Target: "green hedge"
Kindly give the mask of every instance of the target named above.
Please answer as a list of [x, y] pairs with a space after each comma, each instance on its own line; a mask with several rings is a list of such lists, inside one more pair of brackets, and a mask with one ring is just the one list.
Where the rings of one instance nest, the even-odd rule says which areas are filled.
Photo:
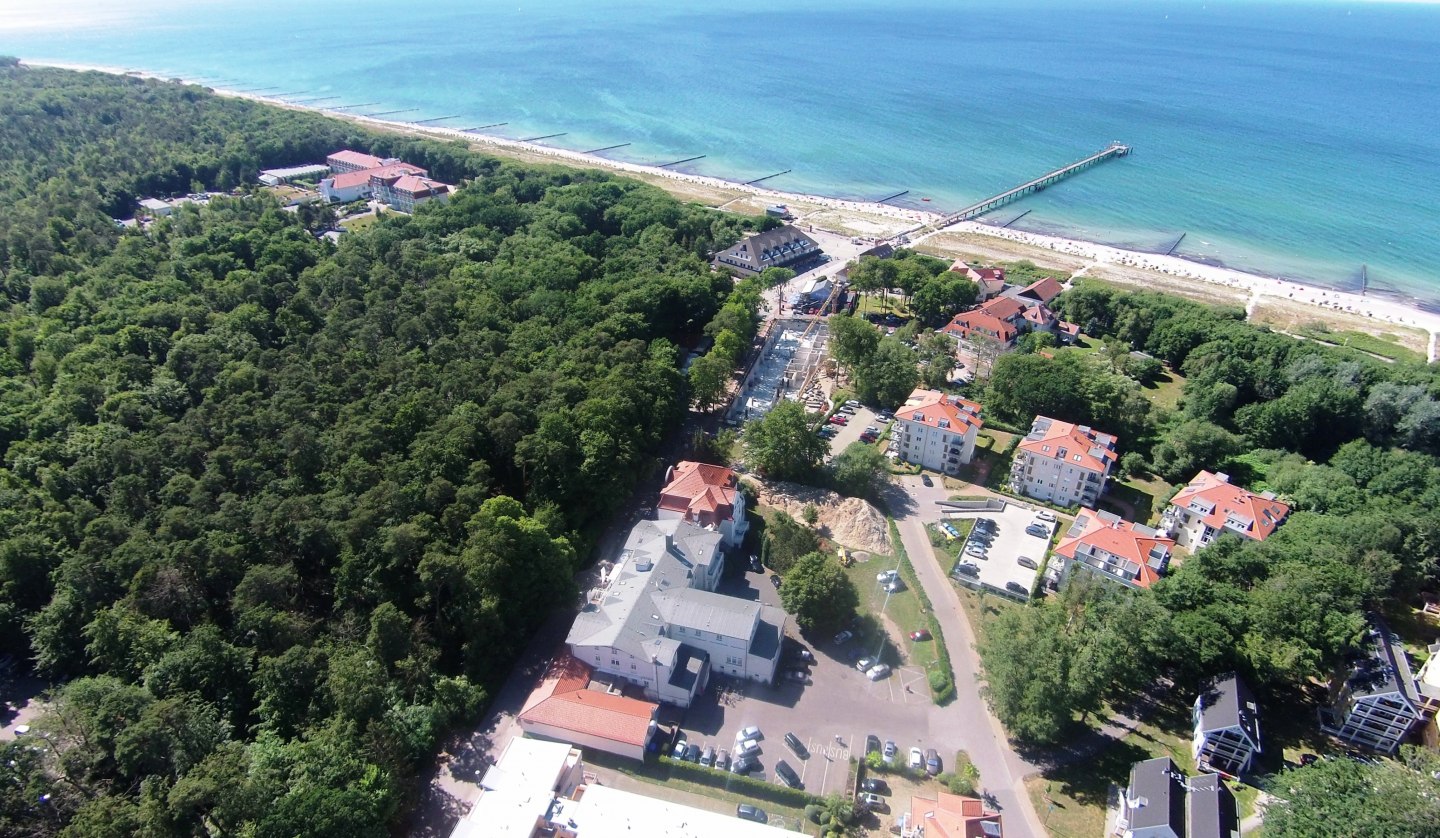
[[927, 680], [932, 690], [932, 697], [937, 706], [944, 706], [955, 700], [957, 693], [954, 681], [953, 668], [935, 610], [923, 586], [919, 583], [893, 518], [888, 518], [889, 530], [900, 560], [899, 565], [905, 581], [917, 594], [924, 610], [927, 624], [937, 647], [938, 670], [929, 673]]
[[714, 769], [662, 755], [658, 763], [668, 769], [670, 776], [737, 793], [741, 793], [754, 798], [800, 809], [817, 802], [819, 798], [802, 790], [792, 789], [786, 786]]

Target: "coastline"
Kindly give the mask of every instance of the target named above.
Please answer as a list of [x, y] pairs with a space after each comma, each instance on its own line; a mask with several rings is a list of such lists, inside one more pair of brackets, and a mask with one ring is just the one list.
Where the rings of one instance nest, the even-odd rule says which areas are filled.
[[[888, 238], [910, 230], [913, 245], [941, 254], [958, 256], [982, 250], [1022, 259], [1036, 256], [1077, 277], [1089, 275], [1101, 280], [1195, 297], [1242, 303], [1252, 319], [1260, 309], [1291, 308], [1314, 313], [1314, 320], [1340, 322], [1341, 327], [1386, 336], [1388, 325], [1425, 334], [1424, 346], [1409, 345], [1432, 362], [1440, 358], [1440, 313], [1428, 311], [1411, 301], [1380, 292], [1365, 294], [1335, 290], [1162, 254], [1154, 254], [1053, 235], [1026, 232], [970, 221], [935, 230], [942, 213], [787, 191], [625, 161], [518, 140], [436, 126], [356, 115], [181, 79], [214, 90], [217, 95], [321, 114], [379, 130], [396, 131], [438, 139], [461, 140], [494, 154], [565, 165], [604, 169], [634, 176], [691, 200], [714, 204], [717, 197], [734, 196], [716, 206], [745, 203], [753, 210], [763, 211], [763, 203], [784, 203], [797, 213], [799, 223], [842, 235]], [[25, 66], [101, 72], [167, 81], [169, 77], [155, 73], [103, 65], [25, 60]], [[972, 237], [984, 239], [979, 249], [946, 240]], [[749, 201], [754, 198], [763, 199], [759, 207]], [[1045, 259], [1047, 252], [1059, 259]]]

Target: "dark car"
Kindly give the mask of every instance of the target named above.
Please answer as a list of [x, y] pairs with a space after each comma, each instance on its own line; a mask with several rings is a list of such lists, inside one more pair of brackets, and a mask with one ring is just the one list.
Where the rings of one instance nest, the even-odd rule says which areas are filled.
[[977, 565], [967, 562], [963, 562], [956, 565], [954, 573], [972, 576], [978, 575], [979, 569]]
[[1011, 581], [1006, 583], [1006, 589], [1022, 595], [1029, 596], [1030, 590], [1023, 585], [1013, 581]]
[[928, 474], [921, 474], [921, 480], [922, 484], [927, 487], [933, 487], [933, 482]]
[[778, 589], [781, 585], [781, 577], [777, 574], [771, 574], [769, 578], [773, 586]]
[[787, 732], [784, 737], [785, 744], [802, 759], [808, 759], [810, 754], [804, 743], [800, 740], [792, 733]]
[[763, 567], [758, 555], [752, 555], [750, 558], [750, 565], [752, 572], [763, 572]]
[[763, 824], [768, 823], [768, 816], [766, 812], [751, 804], [738, 804], [736, 812], [736, 816], [741, 819]]
[[799, 776], [792, 767], [787, 764], [783, 759], [776, 763], [775, 772], [788, 787], [795, 789], [803, 789], [803, 784]]
[[866, 736], [866, 753], [877, 752], [881, 751], [881, 742], [877, 736], [872, 734]]
[[690, 762], [698, 762], [700, 758], [702, 751], [701, 747], [697, 744], [693, 743], [689, 743], [686, 747], [684, 759]]
[[861, 791], [874, 794], [889, 794], [889, 789], [885, 781], [875, 778], [868, 778], [861, 783]]
[[753, 756], [743, 756], [735, 759], [730, 769], [732, 773], [739, 774], [747, 774], [753, 772], [759, 767], [757, 759]]
[[937, 751], [932, 748], [926, 750], [925, 755], [927, 773], [931, 776], [939, 775], [942, 767], [940, 758]]

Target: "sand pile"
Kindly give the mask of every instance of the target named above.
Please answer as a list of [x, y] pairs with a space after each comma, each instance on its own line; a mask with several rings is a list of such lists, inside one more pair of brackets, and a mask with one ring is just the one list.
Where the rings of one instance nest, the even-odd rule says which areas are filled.
[[872, 504], [860, 499], [842, 497], [835, 492], [791, 483], [751, 481], [757, 489], [760, 503], [783, 510], [793, 518], [803, 523], [803, 510], [808, 505], [814, 505], [818, 512], [817, 526], [825, 537], [849, 548], [887, 555], [892, 553], [886, 518]]

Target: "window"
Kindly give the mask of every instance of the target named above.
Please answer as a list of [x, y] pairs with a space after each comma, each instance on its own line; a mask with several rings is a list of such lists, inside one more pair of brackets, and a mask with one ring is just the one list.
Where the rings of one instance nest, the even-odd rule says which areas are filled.
[[617, 659], [612, 659], [611, 661], [611, 665], [619, 667], [618, 666], [620, 665], [620, 661]]

